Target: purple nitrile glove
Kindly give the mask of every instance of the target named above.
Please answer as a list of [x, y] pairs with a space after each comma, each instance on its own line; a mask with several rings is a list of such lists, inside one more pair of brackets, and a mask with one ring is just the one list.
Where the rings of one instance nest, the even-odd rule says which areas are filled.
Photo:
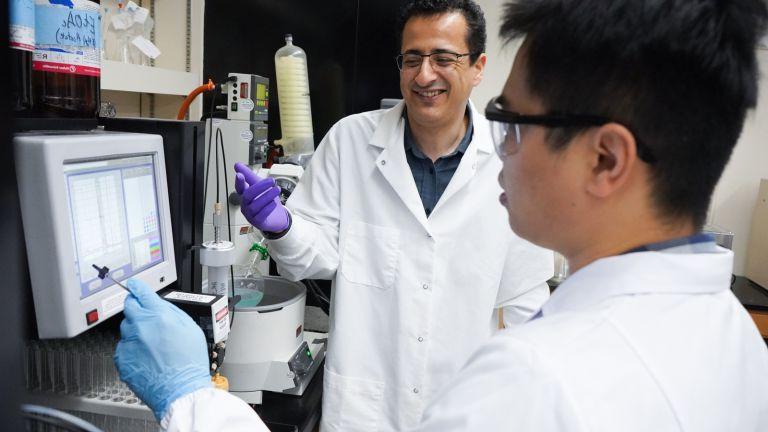
[[236, 162], [235, 167], [236, 175], [235, 186], [236, 192], [241, 196], [241, 211], [247, 220], [255, 227], [264, 232], [278, 233], [286, 230], [289, 226], [289, 217], [287, 209], [283, 206], [280, 200], [280, 187], [276, 185], [273, 178], [263, 178], [254, 173], [248, 166]]

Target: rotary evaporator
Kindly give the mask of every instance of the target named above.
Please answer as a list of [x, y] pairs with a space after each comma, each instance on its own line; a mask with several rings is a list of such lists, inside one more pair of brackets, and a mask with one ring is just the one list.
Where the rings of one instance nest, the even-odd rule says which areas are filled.
[[206, 123], [207, 163], [204, 235], [200, 262], [204, 267], [203, 291], [208, 294], [229, 295], [232, 300], [232, 323], [226, 346], [226, 355], [220, 370], [228, 379], [230, 392], [253, 404], [261, 403], [264, 391], [301, 396], [324, 359], [327, 334], [304, 331], [304, 320], [307, 290], [304, 284], [268, 275], [268, 253], [262, 234], [253, 228], [241, 213], [239, 196], [234, 192], [235, 173], [232, 168], [235, 162], [244, 163], [260, 175], [273, 177], [283, 191], [279, 198], [284, 204], [298, 183], [314, 150], [306, 55], [302, 49], [292, 44], [292, 37], [288, 34], [285, 46], [277, 51], [275, 58], [282, 138], [272, 144], [267, 141], [267, 122], [270, 96], [268, 78], [256, 75], [230, 72], [227, 79], [217, 90], [226, 97], [226, 103], [215, 106], [225, 118], [217, 118], [212, 114]]

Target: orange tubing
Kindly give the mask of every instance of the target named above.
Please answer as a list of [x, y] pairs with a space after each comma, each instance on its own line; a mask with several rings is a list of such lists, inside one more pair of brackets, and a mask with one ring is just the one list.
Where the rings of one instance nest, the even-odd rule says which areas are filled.
[[205, 91], [212, 91], [216, 88], [213, 82], [210, 78], [207, 84], [202, 85], [194, 89], [186, 98], [182, 104], [177, 115], [177, 120], [184, 120], [190, 105], [197, 96], [201, 93]]

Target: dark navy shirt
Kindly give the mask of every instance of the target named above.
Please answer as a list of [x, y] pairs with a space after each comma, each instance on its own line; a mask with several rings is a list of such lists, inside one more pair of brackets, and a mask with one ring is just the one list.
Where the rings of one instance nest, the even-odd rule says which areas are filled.
[[637, 252], [655, 251], [659, 252], [676, 253], [712, 253], [718, 250], [716, 245], [714, 236], [706, 233], [698, 233], [693, 235], [645, 245], [634, 248], [624, 253], [625, 254]]
[[411, 170], [427, 216], [429, 216], [445, 190], [459, 165], [462, 157], [471, 142], [473, 131], [472, 115], [471, 110], [467, 107], [468, 124], [466, 134], [454, 152], [440, 158], [433, 163], [419, 148], [412, 135], [409, 124], [407, 114], [403, 114], [405, 122], [404, 143], [406, 157]]

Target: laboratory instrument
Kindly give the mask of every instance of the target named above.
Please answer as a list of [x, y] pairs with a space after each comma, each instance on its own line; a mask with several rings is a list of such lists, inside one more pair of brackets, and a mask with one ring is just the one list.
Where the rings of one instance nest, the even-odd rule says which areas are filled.
[[[256, 75], [229, 72], [227, 81], [222, 86], [221, 92], [227, 96], [227, 119], [208, 119], [206, 123], [206, 142], [210, 144], [207, 150], [207, 159], [212, 159], [211, 155], [221, 155], [221, 163], [217, 160], [214, 166], [219, 166], [218, 171], [213, 167], [208, 168], [203, 226], [203, 240], [208, 241], [214, 240], [214, 205], [220, 203], [222, 212], [221, 227], [227, 226], [229, 231], [223, 231], [221, 239], [231, 241], [234, 246], [235, 274], [240, 275], [250, 272], [253, 255], [251, 250], [262, 238], [241, 214], [239, 199], [234, 190], [235, 174], [232, 167], [236, 161], [257, 167], [266, 163], [269, 146], [267, 139], [268, 89], [269, 79]], [[259, 273], [266, 274], [268, 269], [266, 263], [260, 260], [256, 267]]]
[[269, 79], [258, 75], [238, 73], [231, 73], [227, 75], [229, 79], [222, 89], [222, 93], [227, 94], [227, 119], [232, 120], [255, 121], [264, 122], [268, 121], [269, 90]]
[[162, 293], [162, 298], [174, 304], [192, 318], [201, 328], [209, 343], [217, 343], [222, 342], [226, 339], [230, 329], [227, 296], [190, 293], [176, 290], [171, 290], [166, 292]]
[[14, 139], [18, 182], [21, 208], [38, 333], [41, 339], [73, 337], [122, 311], [127, 292], [109, 280], [101, 280], [92, 265], [107, 266], [115, 279], [137, 278], [156, 291], [177, 280], [168, 201], [163, 145], [161, 137], [155, 135], [99, 132], [19, 133]]
[[229, 390], [227, 379], [221, 375], [219, 370], [225, 358], [226, 342], [230, 329], [230, 323], [229, 304], [227, 295], [210, 295], [171, 290], [161, 294], [162, 298], [172, 303], [191, 317], [194, 322], [202, 329], [206, 341], [208, 358], [213, 381], [215, 386], [224, 390]]
[[314, 142], [308, 74], [306, 53], [299, 47], [293, 44], [293, 37], [290, 33], [285, 36], [286, 44], [275, 53], [275, 62], [282, 138], [275, 143], [282, 146], [286, 156], [306, 163], [305, 159], [314, 152]]
[[203, 242], [203, 226], [202, 222], [204, 207], [203, 203], [205, 168], [204, 140], [205, 126], [203, 122], [132, 118], [100, 118], [99, 122], [107, 131], [120, 132], [136, 132], [160, 135], [163, 141], [172, 231], [177, 274], [176, 289], [188, 292], [201, 292], [202, 270], [199, 264], [198, 247]]
[[[212, 124], [215, 141], [212, 142], [212, 146], [220, 145], [219, 149], [226, 157], [229, 166], [221, 166], [217, 173], [212, 166], [209, 170], [205, 196], [205, 210], [203, 218], [203, 240], [208, 241], [214, 240], [215, 227], [214, 209], [218, 187], [219, 202], [221, 217], [219, 221], [222, 239], [231, 240], [234, 248], [234, 255], [233, 264], [247, 262], [248, 252], [254, 241], [252, 228], [240, 212], [240, 204], [230, 198], [235, 191], [235, 174], [232, 166], [237, 161], [248, 161], [253, 144], [256, 140], [256, 136], [251, 131], [251, 127], [255, 127], [254, 123], [240, 120], [209, 119], [205, 125], [210, 132]], [[217, 153], [212, 147], [209, 153]], [[266, 130], [264, 130], [264, 140], [266, 143]]]
[[30, 340], [26, 342], [24, 352], [24, 375], [27, 394], [24, 399], [29, 402], [64, 410], [94, 424], [106, 431], [136, 430], [128, 427], [141, 427], [137, 430], [159, 430], [157, 423], [148, 407], [142, 403], [124, 382], [120, 381], [114, 362], [114, 354], [119, 335], [114, 332], [95, 329], [69, 339]]
[[223, 296], [228, 296], [231, 277], [230, 272], [231, 266], [235, 264], [235, 252], [234, 243], [223, 239], [221, 231], [227, 225], [222, 219], [221, 203], [215, 203], [213, 213], [213, 223], [214, 237], [212, 241], [203, 242], [200, 252], [200, 264], [207, 268], [207, 283], [204, 284], [203, 291], [205, 293]]
[[275, 178], [275, 182], [281, 189], [281, 200], [284, 205], [287, 200], [298, 185], [300, 179], [304, 172], [304, 168], [300, 165], [286, 164], [274, 164], [269, 168], [263, 168], [256, 173], [263, 177], [267, 176]]
[[[207, 150], [205, 180], [204, 241], [199, 250], [200, 264], [204, 267], [202, 293], [219, 295], [227, 299], [230, 295], [229, 285], [234, 279], [233, 264], [244, 261], [243, 257], [238, 261], [237, 251], [249, 250], [251, 244], [235, 249], [235, 240], [244, 238], [233, 232], [233, 219], [237, 220], [239, 212], [233, 211], [230, 197], [234, 195], [234, 174], [227, 160], [227, 156], [251, 163], [265, 163], [267, 153], [267, 135], [268, 79], [254, 75], [230, 73], [220, 90], [227, 95], [227, 119], [213, 119], [213, 111], [206, 125]], [[214, 371], [222, 362], [226, 345], [223, 340], [208, 346]], [[218, 373], [214, 377], [214, 382], [217, 386], [228, 387], [227, 380]], [[250, 227], [246, 227], [246, 237], [250, 232]], [[213, 158], [213, 170], [210, 164]]]
[[280, 277], [266, 276], [262, 278], [235, 278], [235, 294], [242, 298], [235, 306], [237, 319], [232, 323], [227, 344], [227, 356], [221, 370], [229, 379], [231, 393], [252, 404], [262, 403], [263, 391], [268, 391], [301, 396], [325, 357], [326, 334], [304, 332], [304, 313], [306, 298], [306, 289], [301, 283], [288, 281]]
[[[250, 166], [259, 166], [266, 163], [268, 147], [267, 135], [268, 131], [267, 124], [261, 121], [228, 120], [224, 119], [213, 119], [213, 135], [211, 139], [212, 145], [215, 145], [219, 131], [221, 132], [220, 140], [223, 144], [227, 160], [231, 164], [227, 168], [231, 171], [231, 165], [237, 162], [245, 163]], [[215, 193], [215, 185], [209, 184], [208, 191]], [[234, 184], [234, 176], [230, 171], [230, 185]], [[210, 120], [206, 124], [207, 131], [211, 127]], [[223, 182], [223, 178], [219, 180]]]
[[98, 278], [103, 280], [108, 277], [113, 283], [127, 291], [131, 292], [127, 287], [116, 280], [109, 275], [109, 268], [105, 266], [104, 267], [100, 267], [93, 263], [92, 266], [98, 273]]

